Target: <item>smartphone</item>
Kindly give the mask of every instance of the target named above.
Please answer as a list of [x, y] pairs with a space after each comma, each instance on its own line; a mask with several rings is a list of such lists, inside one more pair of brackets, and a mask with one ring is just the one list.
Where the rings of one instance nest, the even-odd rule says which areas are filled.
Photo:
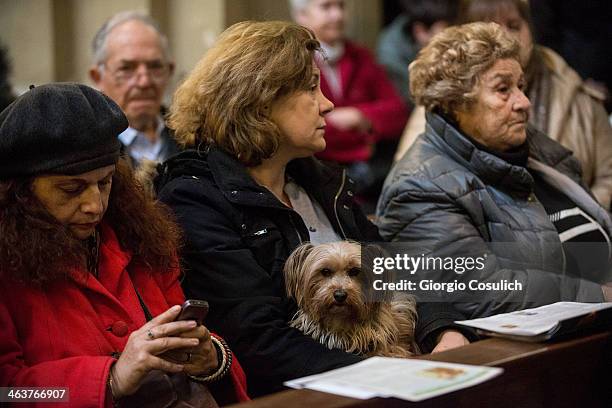
[[209, 305], [207, 301], [189, 299], [184, 302], [181, 308], [181, 310], [176, 320], [194, 320], [199, 324], [197, 325], [202, 325], [204, 320], [208, 313], [209, 309]]

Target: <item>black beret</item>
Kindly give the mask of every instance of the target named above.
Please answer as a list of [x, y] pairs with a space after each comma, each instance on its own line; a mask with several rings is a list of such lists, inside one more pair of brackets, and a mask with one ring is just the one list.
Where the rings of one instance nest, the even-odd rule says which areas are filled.
[[33, 88], [19, 97], [0, 113], [0, 179], [4, 179], [48, 173], [74, 175], [83, 173], [116, 163], [120, 153], [121, 144], [117, 136], [128, 127], [128, 121], [118, 105], [108, 97], [96, 90], [84, 85], [73, 83], [54, 83]]

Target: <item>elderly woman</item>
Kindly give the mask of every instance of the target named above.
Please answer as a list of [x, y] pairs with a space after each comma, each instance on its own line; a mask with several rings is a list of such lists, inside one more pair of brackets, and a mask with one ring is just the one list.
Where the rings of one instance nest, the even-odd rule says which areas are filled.
[[[610, 288], [591, 281], [608, 281], [610, 254], [610, 220], [608, 215], [579, 183], [579, 165], [567, 150], [544, 135], [528, 127], [530, 102], [523, 92], [525, 81], [520, 62], [520, 45], [496, 23], [474, 23], [448, 29], [437, 35], [410, 66], [411, 92], [417, 102], [427, 108], [427, 128], [388, 176], [377, 208], [379, 229], [382, 236], [390, 240], [418, 245], [425, 255], [454, 257], [483, 256], [485, 260], [481, 270], [466, 274], [450, 273], [444, 278], [487, 283], [517, 282], [522, 285], [475, 293], [458, 295], [460, 310], [473, 317], [564, 300], [596, 302], [611, 298]], [[584, 258], [592, 257], [591, 268], [584, 268]], [[574, 243], [592, 243], [588, 248]]]
[[[354, 201], [353, 182], [341, 171], [320, 162], [312, 156], [325, 148], [325, 116], [334, 106], [320, 91], [319, 71], [313, 59], [320, 46], [309, 29], [288, 22], [243, 22], [228, 28], [178, 89], [171, 109], [170, 124], [179, 140], [189, 149], [166, 162], [157, 180], [158, 196], [176, 212], [187, 238], [184, 260], [188, 270], [183, 286], [188, 294], [208, 301], [211, 305], [208, 322], [226, 338], [243, 363], [250, 378], [250, 392], [260, 394], [279, 389], [283, 381], [359, 362], [361, 357], [336, 349], [329, 349], [287, 324], [297, 309], [285, 293], [282, 271], [285, 260], [296, 247], [306, 241], [321, 243], [346, 239], [361, 241], [380, 241], [376, 228], [368, 221]], [[467, 341], [459, 332], [448, 329], [459, 315], [451, 310], [421, 310], [416, 335], [425, 351], [430, 351], [438, 340], [437, 350], [463, 344]]]
[[[194, 321], [175, 321], [185, 300], [178, 281], [177, 243], [178, 230], [162, 207], [146, 199], [131, 175], [127, 162], [119, 158], [120, 143], [116, 136], [129, 125], [119, 107], [106, 96], [86, 86], [74, 84], [53, 84], [38, 87], [26, 92], [0, 114], [0, 328], [0, 386], [5, 387], [60, 387], [68, 389], [71, 406], [111, 407], [116, 402], [130, 401], [127, 405], [140, 406], [139, 397], [157, 395], [166, 403], [177, 396], [161, 383], [150, 383], [163, 372], [209, 385], [214, 395], [224, 401], [246, 399], [244, 375], [236, 360], [232, 362], [224, 343]], [[211, 381], [228, 371], [232, 373], [214, 386]], [[207, 387], [197, 387], [199, 396], [211, 396]]]
[[[529, 123], [571, 151], [581, 164], [582, 179], [602, 206], [609, 210], [612, 197], [612, 130], [603, 103], [604, 95], [583, 81], [577, 73], [554, 51], [540, 45], [534, 44], [528, 3], [523, 0], [468, 0], [459, 19], [465, 23], [480, 21], [491, 21], [499, 24], [521, 44], [520, 61], [525, 77], [525, 92], [531, 102]], [[418, 109], [410, 119], [395, 158], [399, 159], [424, 129], [424, 110]]]

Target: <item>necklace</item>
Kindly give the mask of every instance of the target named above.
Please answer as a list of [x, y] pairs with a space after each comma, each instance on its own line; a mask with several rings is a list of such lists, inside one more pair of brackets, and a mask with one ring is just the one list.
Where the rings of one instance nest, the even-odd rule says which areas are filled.
[[94, 233], [91, 237], [87, 239], [87, 267], [88, 271], [98, 278], [99, 249], [99, 233], [97, 228]]

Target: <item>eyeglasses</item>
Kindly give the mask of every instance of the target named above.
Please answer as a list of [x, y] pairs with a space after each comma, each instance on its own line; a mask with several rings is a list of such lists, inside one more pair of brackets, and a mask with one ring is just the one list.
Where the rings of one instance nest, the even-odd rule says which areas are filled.
[[148, 75], [153, 81], [158, 83], [166, 80], [170, 70], [170, 64], [164, 62], [160, 60], [154, 60], [150, 61], [122, 61], [117, 68], [112, 69], [105, 64], [106, 63], [101, 64], [109, 69], [109, 74], [118, 82], [128, 82], [138, 78], [142, 72], [139, 67], [143, 66], [147, 69], [143, 72]]

